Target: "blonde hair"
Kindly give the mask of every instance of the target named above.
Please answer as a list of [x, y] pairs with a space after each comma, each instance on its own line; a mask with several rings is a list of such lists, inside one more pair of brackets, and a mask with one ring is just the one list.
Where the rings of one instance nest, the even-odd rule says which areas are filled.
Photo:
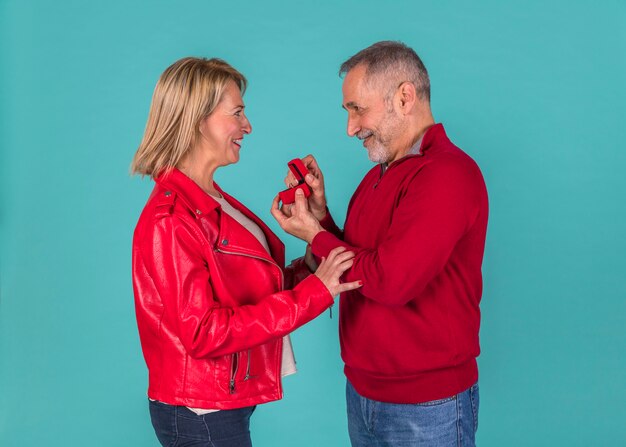
[[154, 178], [161, 174], [171, 171], [194, 145], [199, 133], [199, 125], [202, 120], [211, 114], [220, 101], [229, 81], [235, 81], [243, 95], [247, 85], [247, 80], [243, 75], [223, 60], [215, 58], [210, 59], [188, 57], [179, 60], [167, 68], [159, 78], [154, 91], [143, 139], [136, 152], [130, 167], [131, 174], [149, 175]]

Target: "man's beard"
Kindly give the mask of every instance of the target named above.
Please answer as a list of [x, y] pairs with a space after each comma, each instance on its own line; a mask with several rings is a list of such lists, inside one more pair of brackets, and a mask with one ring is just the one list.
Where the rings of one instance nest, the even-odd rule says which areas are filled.
[[362, 140], [371, 136], [368, 146], [366, 148], [368, 152], [368, 158], [375, 163], [388, 163], [393, 157], [390, 147], [391, 142], [400, 134], [401, 120], [393, 112], [389, 112], [384, 118], [376, 131], [365, 129], [358, 133], [357, 137]]

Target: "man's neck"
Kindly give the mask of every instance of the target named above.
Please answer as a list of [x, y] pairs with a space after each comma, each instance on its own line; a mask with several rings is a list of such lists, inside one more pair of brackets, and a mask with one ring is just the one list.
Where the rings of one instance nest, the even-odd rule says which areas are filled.
[[[431, 114], [428, 119], [420, 122], [416, 122], [412, 129], [408, 132], [405, 141], [401, 146], [402, 149], [398, 151], [396, 155], [388, 164], [390, 164], [408, 155], [422, 139], [428, 128], [435, 124]], [[419, 147], [416, 148], [419, 152]]]

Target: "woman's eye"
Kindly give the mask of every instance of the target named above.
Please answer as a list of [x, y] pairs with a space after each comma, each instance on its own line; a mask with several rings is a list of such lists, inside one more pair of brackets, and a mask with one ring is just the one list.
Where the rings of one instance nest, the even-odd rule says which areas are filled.
[[240, 117], [242, 112], [240, 111], [238, 111], [234, 113], [235, 116]]

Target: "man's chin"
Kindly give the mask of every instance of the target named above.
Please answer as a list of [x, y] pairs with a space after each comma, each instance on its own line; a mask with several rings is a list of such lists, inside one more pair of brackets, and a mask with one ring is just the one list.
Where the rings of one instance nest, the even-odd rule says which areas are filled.
[[378, 147], [379, 148], [376, 147], [372, 148], [368, 148], [367, 147], [368, 157], [372, 162], [377, 163], [385, 163], [389, 160], [389, 155], [387, 151]]

